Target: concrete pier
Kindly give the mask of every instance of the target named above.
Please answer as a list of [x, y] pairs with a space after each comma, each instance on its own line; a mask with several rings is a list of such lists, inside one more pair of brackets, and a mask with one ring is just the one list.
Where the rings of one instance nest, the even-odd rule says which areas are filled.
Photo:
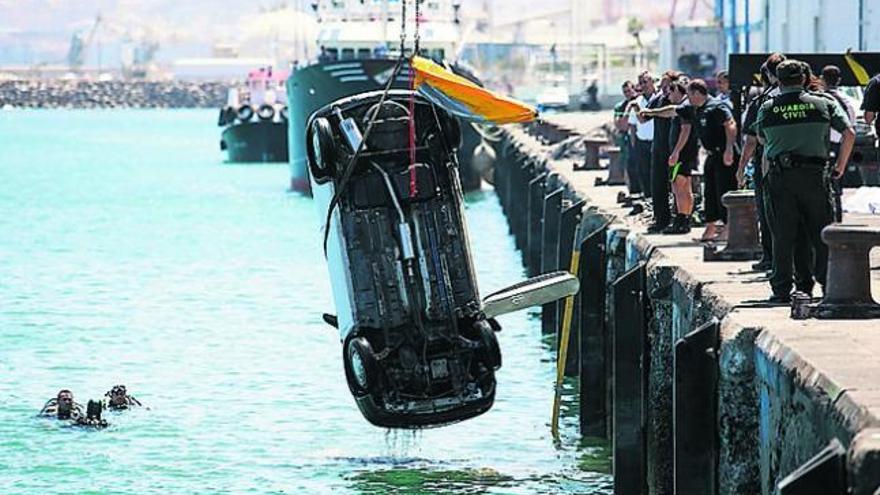
[[[536, 238], [534, 222], [549, 217], [542, 236], [543, 248], [527, 243], [529, 256], [524, 256], [530, 271], [569, 268], [559, 265], [561, 249], [581, 250], [578, 336], [572, 338], [581, 385], [581, 425], [584, 436], [601, 436], [615, 440], [615, 460], [628, 469], [619, 473], [615, 493], [684, 494], [704, 493], [772, 495], [778, 483], [837, 438], [846, 449], [847, 484], [854, 495], [873, 495], [880, 486], [880, 320], [791, 320], [789, 307], [765, 304], [770, 289], [764, 274], [751, 271], [751, 261], [703, 262], [703, 247], [689, 235], [646, 235], [648, 217], [629, 215], [631, 209], [616, 202], [624, 186], [595, 186], [609, 174], [607, 170], [581, 170], [584, 159], [554, 150], [555, 130], [542, 133], [511, 126], [497, 168], [496, 187], [504, 205], [524, 205], [506, 208], [514, 236]], [[576, 236], [560, 224], [556, 198], [540, 213], [528, 205], [561, 189], [568, 204], [584, 201]], [[608, 113], [561, 115], [553, 125], [586, 136], [610, 118]], [[870, 257], [872, 293], [880, 295], [880, 250], [875, 250]], [[847, 215], [845, 222], [880, 226], [880, 217]], [[547, 305], [544, 323], [558, 325], [555, 306]], [[632, 274], [643, 266], [644, 284]]]

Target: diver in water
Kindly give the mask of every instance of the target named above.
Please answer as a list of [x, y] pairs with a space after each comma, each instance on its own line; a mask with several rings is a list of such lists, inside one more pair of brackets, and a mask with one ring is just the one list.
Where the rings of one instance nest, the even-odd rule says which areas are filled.
[[63, 389], [58, 392], [56, 398], [50, 399], [44, 406], [38, 415], [45, 417], [55, 417], [60, 420], [74, 420], [85, 416], [82, 406], [74, 401], [73, 393], [69, 390]]
[[90, 400], [86, 410], [84, 411], [82, 406], [74, 401], [73, 393], [69, 390], [63, 388], [54, 399], [50, 399], [44, 406], [38, 415], [45, 417], [53, 417], [59, 420], [68, 421], [75, 425], [102, 428], [109, 426], [107, 422], [101, 418], [101, 414], [102, 408], [100, 402]]
[[111, 388], [111, 390], [105, 393], [106, 400], [104, 402], [105, 409], [116, 410], [124, 410], [136, 406], [142, 406], [142, 404], [135, 398], [127, 393], [126, 385], [116, 385]]

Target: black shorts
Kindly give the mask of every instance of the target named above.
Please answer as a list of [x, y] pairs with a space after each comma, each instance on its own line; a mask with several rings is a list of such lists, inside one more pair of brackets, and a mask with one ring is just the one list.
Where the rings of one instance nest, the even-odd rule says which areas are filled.
[[696, 170], [698, 165], [696, 160], [692, 161], [685, 161], [683, 160], [679, 168], [678, 175], [689, 177], [692, 176], [693, 172]]

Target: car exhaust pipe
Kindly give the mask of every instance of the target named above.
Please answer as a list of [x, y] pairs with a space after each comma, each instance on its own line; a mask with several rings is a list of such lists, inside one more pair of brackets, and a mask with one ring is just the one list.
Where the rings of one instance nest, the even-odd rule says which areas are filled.
[[579, 279], [567, 271], [557, 271], [533, 277], [486, 296], [482, 301], [483, 311], [487, 318], [493, 318], [505, 314], [521, 310], [530, 307], [543, 305], [576, 294], [579, 289]]

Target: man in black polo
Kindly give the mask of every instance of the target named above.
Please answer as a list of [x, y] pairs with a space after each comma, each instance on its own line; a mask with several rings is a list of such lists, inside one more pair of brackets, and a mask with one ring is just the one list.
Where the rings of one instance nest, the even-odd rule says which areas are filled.
[[706, 82], [698, 78], [689, 82], [687, 89], [689, 104], [678, 106], [677, 113], [685, 121], [690, 122], [696, 132], [701, 144], [708, 154], [704, 164], [704, 212], [707, 226], [700, 240], [726, 240], [727, 231], [723, 228], [727, 220], [727, 212], [721, 201], [723, 195], [736, 188], [736, 169], [734, 165], [738, 160], [738, 152], [736, 148], [737, 128], [729, 106], [716, 98], [709, 96]]
[[877, 119], [878, 113], [880, 113], [880, 73], [870, 79], [865, 89], [864, 96], [861, 108], [864, 112], [865, 123], [870, 124], [874, 123], [880, 132], [880, 119]]

